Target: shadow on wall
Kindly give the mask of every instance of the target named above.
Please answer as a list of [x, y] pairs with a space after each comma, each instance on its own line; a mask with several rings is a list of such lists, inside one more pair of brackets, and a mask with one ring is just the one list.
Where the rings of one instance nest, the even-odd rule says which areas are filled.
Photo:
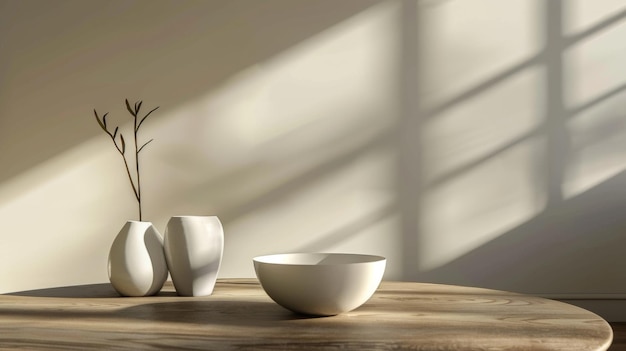
[[626, 240], [626, 218], [623, 213], [626, 206], [626, 196], [615, 196], [615, 189], [626, 189], [626, 172], [622, 172], [609, 180], [580, 195], [565, 201], [558, 207], [545, 211], [528, 221], [481, 246], [441, 266], [418, 275], [419, 280], [480, 286], [527, 293], [554, 295], [562, 298], [582, 293], [588, 294], [625, 294], [623, 283], [624, 277], [622, 265]]
[[[545, 207], [512, 229], [504, 231], [483, 244], [440, 265], [409, 274], [414, 280], [482, 286], [515, 291], [564, 297], [579, 294], [626, 293], [620, 268], [624, 262], [623, 249], [626, 245], [626, 218], [623, 214], [626, 207], [626, 171], [616, 172], [624, 162], [615, 160], [612, 155], [625, 155], [617, 146], [623, 146], [624, 116], [613, 111], [623, 109], [624, 84], [620, 84], [580, 103], [572, 97], [572, 89], [581, 83], [579, 73], [571, 69], [573, 60], [565, 61], [577, 47], [597, 39], [598, 35], [622, 22], [626, 17], [626, 11], [622, 10], [578, 33], [567, 36], [562, 33], [565, 9], [563, 1], [542, 2], [545, 48], [539, 54], [482, 82], [475, 88], [458, 95], [425, 113], [425, 118], [438, 118], [440, 114], [453, 105], [472, 98], [501, 83], [530, 67], [539, 66], [545, 69], [544, 85], [540, 90], [544, 95], [545, 115], [541, 124], [498, 148], [432, 181], [425, 186], [425, 192], [464, 176], [485, 163], [503, 156], [509, 150], [537, 139], [544, 140], [545, 152], [535, 151], [533, 164], [537, 177], [533, 182], [538, 194], [545, 203]], [[572, 184], [578, 182], [585, 183], [585, 173], [597, 178], [593, 185], [577, 186]], [[604, 153], [596, 153], [594, 161], [585, 160], [585, 151], [599, 149]], [[503, 189], [498, 197], [506, 198], [515, 189]], [[484, 174], [483, 185], [499, 177]], [[485, 199], [474, 198], [475, 206], [480, 208]], [[463, 228], [457, 226], [459, 239], [464, 236]], [[580, 166], [588, 161], [592, 166]]]
[[100, 134], [94, 123], [91, 112], [94, 107], [101, 111], [111, 111], [112, 119], [124, 114], [123, 98], [138, 99], [169, 108], [183, 104], [205, 94], [237, 72], [264, 60], [378, 2], [372, 0], [335, 2], [330, 0], [297, 2], [285, 0], [255, 1], [242, 0], [188, 1], [122, 1], [88, 2], [78, 0], [50, 1], [31, 0], [19, 1], [1, 0], [0, 5], [0, 46], [3, 52], [0, 62], [0, 157], [0, 182], [7, 180], [56, 155]]
[[[146, 105], [162, 107], [145, 126], [148, 136], [159, 126], [164, 135], [171, 136], [168, 129], [177, 110], [218, 91], [239, 73], [254, 65], [266, 62], [304, 41], [381, 2], [377, 1], [306, 1], [272, 0], [260, 2], [247, 0], [221, 1], [123, 1], [89, 2], [70, 0], [52, 2], [35, 0], [17, 1], [0, 0], [0, 77], [0, 216], [9, 229], [1, 232], [4, 267], [0, 272], [1, 289], [25, 289], [46, 286], [104, 281], [106, 277], [106, 255], [112, 239], [126, 218], [135, 215], [133, 200], [126, 191], [127, 184], [118, 157], [93, 119], [92, 109], [110, 113], [109, 123], [122, 124], [128, 116], [122, 99], [143, 99]], [[258, 163], [236, 165], [234, 173], [225, 175], [230, 187], [219, 187], [225, 183], [213, 182], [216, 168], [195, 175], [193, 165], [182, 162], [180, 177], [205, 177], [194, 190], [187, 188], [158, 173], [158, 157], [145, 157], [141, 174], [157, 174], [162, 176], [141, 178], [145, 195], [157, 194], [145, 202], [159, 204], [157, 209], [147, 208], [148, 218], [163, 225], [172, 210], [168, 205], [179, 204], [195, 206], [194, 210], [206, 214], [216, 202], [214, 197], [196, 202], [201, 193], [234, 193], [233, 182], [255, 179]], [[179, 135], [186, 149], [201, 150], [199, 161], [212, 166], [207, 159], [205, 135], [193, 133], [220, 117], [200, 109], [198, 117], [189, 121]], [[219, 203], [220, 208], [228, 208], [227, 219], [257, 208], [258, 202], [240, 210]], [[179, 142], [155, 135], [159, 143], [150, 144], [150, 152], [160, 156], [159, 148], [168, 148], [167, 142]], [[23, 263], [24, 256], [39, 258], [34, 262]], [[279, 174], [270, 163], [264, 170]], [[176, 198], [165, 192], [177, 187]], [[210, 154], [220, 154], [219, 149], [212, 149]], [[270, 203], [272, 195], [262, 197]]]

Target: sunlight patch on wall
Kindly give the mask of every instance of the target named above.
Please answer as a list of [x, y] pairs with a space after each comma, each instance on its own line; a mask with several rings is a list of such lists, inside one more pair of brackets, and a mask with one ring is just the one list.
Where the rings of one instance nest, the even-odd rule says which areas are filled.
[[[156, 190], [156, 202], [167, 202], [169, 212], [186, 213], [202, 211], [219, 215], [226, 225], [226, 251], [223, 268], [223, 276], [254, 276], [250, 262], [253, 256], [265, 253], [298, 250], [337, 250], [395, 255], [397, 245], [389, 244], [397, 233], [390, 207], [393, 200], [394, 151], [388, 148], [397, 115], [397, 2], [386, 2], [373, 7], [294, 46], [280, 54], [240, 72], [202, 98], [168, 112], [168, 117], [146, 126], [145, 134], [161, 136], [152, 146], [153, 157], [144, 163], [151, 172], [159, 172], [159, 177], [145, 180], [146, 189]], [[155, 209], [161, 219], [166, 217], [162, 209]], [[348, 239], [351, 249], [343, 245]]]
[[544, 43], [538, 2], [526, 1], [473, 0], [440, 2], [424, 8], [421, 18], [425, 30], [421, 54], [424, 58], [421, 64], [421, 98], [426, 114], [420, 135], [422, 159], [421, 172], [424, 183], [424, 195], [420, 205], [418, 251], [419, 271], [427, 271], [444, 265], [494, 239], [539, 213], [545, 206], [541, 166], [543, 122], [543, 88], [545, 72], [536, 59]]
[[123, 163], [105, 138], [84, 143], [37, 166], [15, 178], [0, 184], [0, 216], [3, 220], [3, 243], [0, 247], [0, 258], [13, 264], [3, 264], [0, 270], [0, 290], [4, 292], [67, 284], [102, 282], [107, 278], [106, 264], [108, 249], [114, 237], [130, 214], [136, 214], [135, 202], [123, 170]]
[[563, 184], [563, 193], [566, 198], [570, 198], [590, 189], [616, 175], [626, 169], [626, 118], [623, 112], [626, 107], [626, 101], [623, 97], [608, 100], [583, 113], [575, 116], [569, 121], [568, 128], [571, 139], [571, 149], [569, 159], [569, 164]]
[[504, 151], [445, 183], [427, 190], [422, 203], [422, 230], [419, 252], [420, 270], [429, 270], [445, 264], [484, 244], [536, 215], [543, 207], [542, 194], [537, 190], [536, 176], [536, 155], [541, 152], [544, 146], [541, 138], [531, 138]]
[[[233, 76], [201, 97], [181, 106], [161, 106], [157, 118], [151, 118], [142, 127], [140, 139], [156, 139], [142, 153], [142, 190], [145, 218], [162, 231], [171, 215], [219, 215], [225, 225], [226, 245], [222, 276], [253, 276], [251, 257], [262, 253], [310, 248], [317, 250], [341, 250], [395, 256], [393, 209], [394, 150], [388, 149], [389, 131], [396, 121], [397, 3], [387, 2], [369, 9]], [[3, 291], [106, 281], [107, 254], [113, 239], [127, 219], [135, 219], [137, 209], [120, 157], [105, 134], [92, 138], [0, 185], [0, 216], [3, 220], [4, 243], [0, 248], [3, 265], [0, 275]], [[126, 123], [128, 117], [123, 110], [111, 110], [113, 116]]]
[[[564, 55], [565, 70], [564, 75], [564, 99], [566, 106], [572, 113], [567, 124], [570, 137], [570, 149], [563, 187], [564, 197], [570, 198], [582, 193], [618, 174], [626, 169], [626, 119], [623, 112], [626, 107], [626, 82], [623, 78], [624, 64], [626, 60], [626, 48], [623, 44], [623, 39], [626, 34], [626, 19], [621, 19], [602, 30], [574, 44]], [[571, 30], [580, 30], [602, 24], [605, 19], [618, 14], [626, 9], [622, 2], [608, 1], [587, 2], [583, 1], [574, 1], [569, 4], [568, 16]]]
[[[398, 233], [393, 221], [394, 211], [387, 208], [394, 203], [389, 179], [393, 179], [389, 150], [381, 150], [367, 153], [337, 165], [323, 174], [308, 178], [306, 174], [301, 175], [301, 179], [296, 178], [297, 190], [264, 199], [261, 206], [239, 216], [230, 223], [225, 252], [223, 275], [228, 276], [235, 276], [244, 272], [248, 275], [253, 275], [250, 259], [255, 255], [285, 252], [337, 251], [379, 254], [386, 256], [397, 256]], [[400, 262], [394, 262], [396, 269], [400, 266]]]
[[490, 157], [516, 144], [525, 142], [531, 135], [536, 134], [542, 121], [538, 110], [541, 102], [538, 89], [542, 81], [542, 70], [535, 68], [526, 70], [483, 92], [475, 98], [457, 105], [425, 122], [423, 136], [424, 177], [427, 184], [436, 182], [443, 176], [453, 176], [463, 172], [463, 167], [469, 167], [478, 160]]
[[423, 23], [422, 27], [427, 29], [422, 34], [425, 44], [421, 53], [422, 61], [422, 102], [428, 107], [442, 103], [447, 99], [459, 94], [495, 76], [500, 72], [536, 54], [541, 50], [540, 27], [536, 25], [538, 13], [536, 1], [516, 0], [507, 1], [493, 0], [466, 0], [462, 1], [443, 1], [431, 6], [424, 6], [423, 14], [420, 19]]
[[622, 43], [626, 33], [626, 19], [601, 32], [589, 37], [578, 43], [565, 52], [564, 59], [565, 66], [564, 83], [564, 99], [567, 107], [573, 108], [586, 103], [593, 99], [599, 98], [617, 88], [621, 87], [626, 83], [622, 74], [626, 57], [626, 47]]
[[583, 31], [603, 22], [622, 11], [626, 11], [626, 6], [623, 0], [568, 0], [563, 2], [564, 18], [563, 26], [565, 34], [574, 34]]
[[[383, 3], [359, 14], [324, 32], [259, 65], [265, 74], [263, 103], [254, 113], [255, 118], [248, 123], [254, 123], [253, 143], [266, 147], [266, 153], [275, 158], [306, 151], [350, 133], [356, 125], [367, 124], [364, 129], [388, 126], [391, 118], [379, 118], [383, 113], [393, 117], [394, 107], [387, 101], [395, 88], [396, 81], [394, 64], [397, 60], [396, 25], [394, 21], [397, 6], [393, 3]], [[283, 148], [283, 143], [292, 143], [295, 148]], [[363, 106], [376, 107], [372, 110], [362, 108]], [[275, 145], [269, 150], [270, 143]]]

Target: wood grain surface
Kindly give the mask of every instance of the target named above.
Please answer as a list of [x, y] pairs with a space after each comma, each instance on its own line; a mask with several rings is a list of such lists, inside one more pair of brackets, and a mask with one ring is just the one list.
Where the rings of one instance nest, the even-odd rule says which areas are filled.
[[332, 317], [311, 317], [295, 314], [275, 304], [264, 292], [255, 279], [219, 280], [213, 295], [206, 297], [178, 297], [169, 281], [157, 297], [119, 297], [108, 284], [89, 285], [49, 289], [0, 295], [0, 349], [113, 350], [163, 349], [180, 350], [577, 350], [606, 350], [612, 342], [612, 332], [609, 324], [597, 315], [577, 307], [542, 298], [484, 289], [444, 285], [400, 282], [383, 282], [372, 298], [365, 304], [352, 312]]

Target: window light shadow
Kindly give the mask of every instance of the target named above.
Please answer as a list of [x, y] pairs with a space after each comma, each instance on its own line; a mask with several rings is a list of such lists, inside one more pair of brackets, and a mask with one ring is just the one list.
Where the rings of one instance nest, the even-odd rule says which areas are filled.
[[[452, 107], [481, 95], [488, 89], [494, 88], [529, 68], [540, 66], [546, 69], [545, 87], [539, 91], [546, 95], [543, 111], [544, 121], [534, 129], [509, 141], [503, 146], [492, 150], [428, 182], [417, 176], [412, 179], [422, 190], [414, 190], [412, 194], [421, 198], [434, 186], [466, 177], [468, 172], [503, 155], [511, 147], [528, 143], [533, 139], [545, 140], [545, 154], [535, 154], [537, 176], [534, 180], [540, 199], [543, 192], [546, 200], [544, 209], [511, 229], [500, 232], [488, 241], [445, 263], [426, 269], [418, 259], [408, 266], [404, 276], [412, 280], [488, 286], [496, 288], [538, 293], [588, 290], [588, 286], [602, 286], [608, 290], [606, 276], [597, 272], [611, 272], [609, 262], [616, 263], [617, 252], [609, 247], [623, 241], [617, 235], [616, 229], [626, 224], [616, 218], [616, 209], [624, 207], [615, 196], [601, 197], [620, 187], [623, 173], [618, 173], [577, 196], [565, 198], [561, 190], [567, 178], [573, 150], [569, 123], [581, 113], [620, 95], [623, 91], [623, 84], [568, 110], [563, 102], [563, 78], [570, 74], [563, 68], [562, 55], [565, 50], [623, 21], [626, 14], [620, 11], [580, 33], [569, 36], [561, 35], [562, 1], [547, 2], [541, 2], [547, 41], [544, 51], [498, 73], [432, 108], [416, 112], [423, 120], [436, 119]], [[416, 203], [411, 207], [401, 206], [405, 220], [405, 244], [410, 243], [405, 256], [419, 256], [426, 252], [437, 252], [443, 248], [429, 242], [424, 236], [436, 241], [436, 231], [424, 232], [424, 220], [414, 219], [416, 213], [423, 213], [428, 204]], [[599, 248], [606, 249], [610, 258], [596, 262], [584, 262], [583, 256]], [[586, 239], [589, 235], [594, 237], [594, 248], [589, 248]], [[448, 200], [451, 207], [461, 200], [457, 197]], [[419, 139], [419, 122], [412, 134]], [[458, 227], [459, 239], [466, 234], [462, 227]], [[476, 197], [477, 206], [486, 199]], [[599, 142], [604, 137], [600, 136], [589, 143]], [[416, 141], [413, 146], [417, 148], [423, 145]], [[598, 213], [599, 203], [605, 212]], [[595, 230], [590, 223], [602, 226]], [[485, 178], [487, 184], [495, 179]], [[413, 235], [424, 239], [413, 240]]]

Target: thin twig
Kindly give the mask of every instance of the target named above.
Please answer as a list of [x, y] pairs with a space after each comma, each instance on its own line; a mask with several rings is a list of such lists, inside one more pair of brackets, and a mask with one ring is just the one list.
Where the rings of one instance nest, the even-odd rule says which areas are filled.
[[155, 139], [151, 139], [139, 148], [138, 153], [142, 151], [142, 149], [146, 146]]
[[94, 113], [97, 121], [106, 134], [108, 134], [118, 152], [122, 157], [129, 180], [135, 196], [139, 201], [139, 195], [135, 186], [130, 170], [127, 159], [125, 155], [125, 141], [122, 134], [120, 133], [121, 148], [118, 144], [116, 138], [119, 127], [117, 126], [112, 134], [108, 129], [106, 123], [106, 117], [108, 113], [103, 114], [102, 121], [94, 108]]
[[139, 128], [143, 123], [148, 116], [153, 112], [159, 108], [159, 106], [157, 106], [157, 107], [153, 109], [144, 116], [137, 127], [138, 130]]
[[[133, 115], [134, 121], [134, 137], [135, 155], [135, 159], [137, 179], [137, 192], [138, 196], [139, 214], [139, 219], [141, 222], [142, 218], [141, 193], [140, 169], [139, 164], [139, 152], [137, 138], [138, 134], [137, 117], [140, 106], [136, 101], [135, 106], [135, 110]], [[127, 99], [126, 101], [127, 106], [129, 106]]]
[[101, 128], [111, 139], [118, 152], [122, 157], [128, 177], [136, 199], [138, 203], [139, 220], [142, 221], [141, 183], [140, 177], [139, 154], [144, 148], [155, 139], [152, 139], [145, 143], [140, 147], [138, 147], [138, 132], [140, 127], [150, 114], [159, 108], [158, 106], [150, 111], [138, 121], [138, 116], [142, 105], [142, 101], [135, 102], [133, 108], [131, 106], [127, 98], [125, 100], [126, 108], [133, 117], [134, 121], [133, 133], [135, 150], [135, 155], [136, 185], [133, 179], [125, 153], [126, 147], [126, 143], [122, 133], [119, 133], [120, 141], [119, 145], [116, 138], [118, 134], [119, 126], [116, 126], [113, 132], [110, 132], [108, 128], [106, 118], [109, 115], [106, 113], [100, 118], [96, 110], [94, 109], [95, 118]]

